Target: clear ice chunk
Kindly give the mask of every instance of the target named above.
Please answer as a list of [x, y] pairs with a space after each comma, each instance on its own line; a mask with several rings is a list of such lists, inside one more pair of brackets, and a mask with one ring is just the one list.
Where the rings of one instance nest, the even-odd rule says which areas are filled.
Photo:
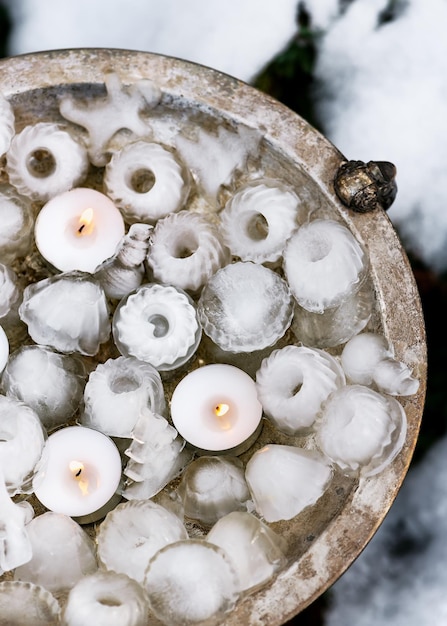
[[293, 314], [293, 307], [291, 294], [286, 282], [275, 272], [263, 266], [248, 262], [237, 262], [223, 268], [216, 272], [203, 289], [198, 305], [199, 317], [205, 332], [221, 349], [232, 352], [252, 352], [274, 344], [285, 333], [291, 322]]
[[364, 476], [371, 476], [380, 472], [393, 460], [400, 451], [405, 441], [407, 425], [404, 409], [395, 398], [384, 396], [366, 386], [358, 385], [348, 385], [333, 393], [323, 406], [321, 413], [316, 424], [316, 441], [321, 451], [347, 475], [353, 475], [360, 473]]
[[163, 414], [165, 410], [165, 399], [163, 387], [160, 375], [152, 365], [131, 357], [122, 356], [98, 365], [90, 375], [84, 391], [84, 411], [81, 417], [81, 422], [84, 426], [98, 430], [110, 436], [129, 438], [142, 410], [146, 407], [156, 413]]
[[324, 351], [303, 346], [287, 346], [273, 352], [268, 358], [264, 359], [256, 375], [256, 385], [259, 399], [266, 414], [278, 429], [289, 435], [295, 435], [311, 427], [314, 422], [322, 404], [332, 392], [345, 384], [345, 375], [340, 365], [336, 359]]
[[5, 184], [0, 184], [0, 212], [2, 220], [2, 227], [0, 233], [0, 261], [5, 264], [11, 264], [17, 257], [25, 256], [29, 249], [32, 239], [34, 223], [33, 212], [31, 201], [27, 198], [19, 195], [12, 186]]
[[9, 328], [17, 323], [18, 319], [18, 309], [22, 300], [22, 290], [19, 284], [17, 274], [8, 266], [0, 263], [0, 323], [6, 332], [8, 328]]
[[36, 412], [47, 430], [66, 423], [78, 409], [81, 400], [87, 374], [84, 365], [80, 360], [72, 356], [59, 354], [49, 348], [42, 346], [23, 346], [10, 355], [8, 363], [2, 375], [1, 384], [4, 393], [25, 403]]
[[163, 507], [149, 500], [134, 500], [119, 505], [112, 511], [108, 513], [105, 519], [101, 524], [97, 536], [97, 550], [99, 562], [105, 569], [125, 574], [140, 583], [144, 581], [144, 573], [151, 557], [159, 550], [168, 544], [187, 539], [188, 535], [185, 527], [177, 516]]
[[187, 468], [182, 477], [178, 490], [180, 496], [183, 503], [185, 515], [190, 518], [198, 520], [209, 527], [221, 517], [233, 511], [246, 510], [246, 503], [250, 498], [250, 494], [244, 475], [243, 466], [240, 460], [232, 457], [218, 456], [201, 456], [192, 462]]
[[368, 267], [368, 260], [365, 250], [346, 227], [336, 221], [327, 219], [318, 219], [301, 226], [289, 240], [284, 251], [284, 270], [291, 290], [298, 303], [305, 309], [312, 312], [321, 313], [330, 307], [338, 306], [348, 297], [358, 290], [366, 275]]
[[48, 346], [62, 353], [78, 352], [87, 356], [94, 356], [99, 350], [101, 344], [107, 341], [110, 335], [110, 326], [108, 306], [104, 292], [98, 281], [92, 279], [90, 274], [79, 272], [70, 272], [56, 275], [25, 287], [23, 301], [19, 309], [19, 316], [28, 326], [28, 331], [31, 337], [36, 343]]
[[47, 590], [41, 586], [27, 582], [15, 581], [4, 581], [0, 583], [0, 625], [5, 626], [60, 626], [60, 620], [61, 610], [59, 604], [55, 597]]
[[150, 607], [158, 619], [169, 626], [190, 626], [194, 625], [213, 626], [222, 622], [225, 616], [234, 606], [238, 598], [239, 581], [233, 565], [225, 552], [215, 545], [199, 540], [190, 540], [175, 543], [159, 551], [150, 561], [145, 577], [144, 586], [148, 595]]
[[279, 570], [286, 564], [287, 542], [261, 521], [248, 512], [232, 512], [219, 519], [207, 535], [206, 540], [222, 548], [231, 559], [239, 577], [241, 591], [256, 588], [266, 583]]
[[1, 471], [0, 472], [0, 576], [4, 571], [9, 571], [29, 561], [32, 557], [32, 547], [26, 530], [25, 525], [30, 522], [34, 514], [32, 506], [26, 502], [14, 503], [8, 494]]
[[333, 471], [328, 461], [315, 451], [306, 450], [291, 446], [276, 444], [270, 444], [259, 450], [251, 457], [246, 468], [246, 478], [257, 512], [268, 522], [291, 519], [297, 515], [306, 508], [315, 504], [325, 491], [332, 477]]
[[97, 567], [94, 544], [85, 531], [68, 516], [51, 512], [48, 512], [34, 518], [26, 527], [32, 547], [32, 558], [28, 563], [16, 568], [14, 574], [15, 580], [27, 581], [44, 587], [53, 593], [68, 591], [83, 577], [96, 571]]
[[89, 624], [96, 626], [147, 626], [148, 602], [143, 588], [133, 580], [123, 574], [117, 574], [113, 572], [99, 571], [82, 579], [71, 589], [64, 609], [62, 622], [63, 626], [85, 626]]
[[21, 493], [31, 493], [33, 478], [42, 453], [46, 437], [46, 433], [37, 414], [32, 409], [16, 399], [0, 395], [0, 471], [3, 475], [8, 492], [11, 496]]

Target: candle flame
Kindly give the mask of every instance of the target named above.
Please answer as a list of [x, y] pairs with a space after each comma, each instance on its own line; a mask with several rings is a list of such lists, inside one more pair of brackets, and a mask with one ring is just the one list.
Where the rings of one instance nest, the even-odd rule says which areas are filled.
[[214, 407], [214, 413], [218, 420], [219, 425], [222, 430], [230, 430], [232, 426], [231, 421], [225, 417], [228, 413], [230, 409], [229, 405], [225, 403], [220, 403]]
[[88, 491], [89, 485], [88, 480], [84, 479], [83, 473], [85, 468], [82, 462], [76, 461], [71, 461], [69, 464], [69, 468], [73, 476], [76, 481], [81, 492], [83, 496], [88, 495]]
[[94, 228], [94, 212], [92, 208], [86, 208], [82, 213], [79, 219], [79, 223], [77, 230], [77, 235], [80, 236], [88, 235], [92, 233]]

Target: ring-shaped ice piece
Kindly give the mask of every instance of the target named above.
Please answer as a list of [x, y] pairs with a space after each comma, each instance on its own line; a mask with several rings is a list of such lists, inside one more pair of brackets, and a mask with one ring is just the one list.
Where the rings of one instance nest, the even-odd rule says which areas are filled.
[[259, 399], [266, 414], [279, 430], [293, 436], [312, 426], [320, 409], [322, 404], [332, 392], [345, 384], [345, 376], [341, 367], [334, 357], [321, 350], [295, 346], [290, 345], [275, 351], [268, 357], [262, 361], [261, 366], [256, 375], [256, 384]]
[[169, 371], [184, 364], [195, 352], [199, 344], [201, 336], [201, 328], [198, 321], [195, 307], [190, 297], [182, 291], [170, 285], [159, 285], [154, 283], [144, 285], [119, 303], [114, 315], [112, 325], [114, 339], [119, 352], [125, 356], [133, 356], [152, 365], [160, 371]]
[[403, 408], [395, 398], [384, 396], [369, 388], [361, 385], [348, 385], [332, 393], [324, 405], [316, 424], [317, 444], [322, 452], [347, 475], [354, 475], [360, 473], [364, 476], [371, 476], [380, 472], [393, 460], [400, 451], [405, 441], [407, 426], [406, 416]]
[[6, 169], [8, 173], [10, 182], [21, 194], [34, 200], [47, 201], [56, 195], [79, 185], [86, 176], [89, 164], [86, 149], [57, 124], [41, 122], [34, 125], [28, 126], [13, 138], [7, 157]]
[[152, 558], [146, 572], [144, 584], [148, 596], [151, 609], [161, 621], [169, 626], [188, 626], [199, 625], [214, 626], [221, 623], [225, 615], [234, 607], [239, 595], [239, 581], [234, 566], [224, 551], [216, 545], [199, 540], [192, 539], [166, 546]]
[[180, 210], [184, 204], [189, 193], [189, 179], [184, 168], [177, 159], [172, 152], [158, 144], [144, 141], [137, 141], [126, 146], [114, 155], [106, 167], [104, 178], [105, 187], [109, 196], [120, 209], [126, 222], [130, 224], [140, 222], [151, 224], [170, 213]]
[[185, 527], [177, 516], [163, 507], [149, 500], [133, 500], [118, 505], [113, 511], [109, 512], [100, 526], [97, 536], [97, 548], [99, 562], [105, 569], [124, 574], [140, 583], [144, 581], [144, 574], [150, 559], [159, 550], [168, 544], [187, 539], [188, 535]]
[[0, 583], [0, 609], [1, 623], [7, 625], [14, 625], [25, 624], [35, 626], [59, 626], [61, 610], [59, 604], [54, 596], [42, 586], [36, 585], [32, 583], [19, 581], [4, 581]]
[[15, 116], [11, 105], [7, 99], [0, 92], [0, 156], [6, 153], [9, 147], [15, 132]]
[[18, 493], [32, 493], [32, 482], [36, 466], [41, 457], [45, 441], [46, 435], [38, 416], [32, 409], [16, 399], [0, 395], [0, 470], [3, 474], [8, 493], [12, 496]]
[[215, 273], [204, 287], [198, 305], [198, 314], [204, 331], [221, 349], [231, 352], [251, 352], [271, 346], [285, 333], [291, 322], [293, 314], [293, 307], [291, 294], [286, 282], [276, 273], [266, 267], [249, 262], [238, 262], [226, 266]]
[[147, 598], [141, 586], [124, 574], [99, 571], [91, 575], [84, 577], [71, 589], [63, 613], [63, 626], [84, 626], [89, 623], [98, 626], [146, 626], [148, 606]]
[[165, 400], [162, 382], [158, 371], [150, 364], [131, 357], [122, 356], [98, 365], [90, 375], [84, 391], [84, 400], [85, 408], [80, 420], [84, 426], [98, 430], [110, 436], [129, 438], [143, 408], [149, 408], [152, 412], [163, 414], [165, 409]]
[[267, 522], [273, 522], [292, 519], [307, 507], [314, 505], [323, 494], [332, 478], [333, 472], [331, 467], [327, 460], [317, 452], [280, 444], [270, 444], [257, 451], [248, 462], [246, 469], [246, 479], [255, 504], [256, 510]]
[[156, 280], [166, 284], [170, 284], [185, 290], [195, 292], [199, 290], [216, 271], [230, 261], [230, 252], [224, 245], [215, 226], [202, 215], [188, 211], [181, 212], [169, 215], [157, 223], [152, 236], [152, 244], [149, 251], [148, 261]]
[[299, 199], [295, 192], [276, 181], [265, 180], [256, 182], [246, 186], [235, 194], [227, 203], [220, 215], [222, 236], [225, 243], [234, 255], [245, 261], [253, 261], [259, 263], [276, 261], [281, 257], [285, 244], [297, 227], [297, 215], [299, 203]]
[[6, 184], [0, 184], [0, 210], [2, 225], [0, 232], [0, 262], [8, 264], [12, 262], [18, 257], [23, 256], [28, 252], [32, 240], [34, 221], [31, 201], [27, 198], [18, 194], [14, 187]]
[[284, 270], [291, 290], [298, 303], [306, 310], [321, 313], [326, 309], [341, 304], [343, 300], [358, 290], [366, 275], [368, 264], [366, 252], [347, 227], [333, 220], [325, 219], [318, 219], [299, 227], [289, 240], [284, 251]]

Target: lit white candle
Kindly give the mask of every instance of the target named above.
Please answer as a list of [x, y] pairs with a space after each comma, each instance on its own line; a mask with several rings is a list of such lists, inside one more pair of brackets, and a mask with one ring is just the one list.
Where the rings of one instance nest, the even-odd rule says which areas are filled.
[[8, 361], [9, 355], [9, 342], [5, 332], [0, 325], [0, 373], [3, 371]]
[[76, 270], [92, 272], [105, 260], [113, 256], [120, 241], [124, 235], [124, 223], [121, 213], [107, 196], [93, 189], [77, 188], [56, 196], [44, 205], [37, 218], [35, 226], [35, 242], [43, 257], [59, 270], [65, 272]]
[[174, 391], [171, 402], [171, 416], [175, 427], [184, 439], [196, 449], [217, 452], [227, 452], [236, 448], [238, 455], [248, 448], [257, 436], [262, 414], [262, 407], [257, 397], [255, 384], [248, 374], [233, 366], [225, 364], [211, 364], [195, 370], [183, 378]]
[[[104, 508], [114, 499], [121, 477], [121, 462], [118, 450], [110, 438], [97, 431], [79, 426], [71, 426], [55, 432], [47, 440], [44, 451], [45, 465], [34, 481], [34, 492], [39, 501], [51, 511], [77, 518], [82, 522], [84, 517], [90, 517], [87, 522], [104, 516], [106, 512]], [[101, 515], [94, 515], [101, 510]]]

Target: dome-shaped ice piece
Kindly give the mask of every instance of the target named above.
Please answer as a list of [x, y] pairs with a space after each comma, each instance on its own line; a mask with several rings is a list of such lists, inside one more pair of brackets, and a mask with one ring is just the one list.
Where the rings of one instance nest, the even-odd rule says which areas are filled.
[[278, 181], [266, 180], [253, 182], [237, 192], [227, 203], [220, 215], [222, 236], [225, 243], [233, 255], [237, 256], [243, 261], [253, 261], [259, 263], [276, 261], [281, 257], [285, 244], [297, 227], [297, 215], [300, 201], [294, 191], [286, 187]]
[[96, 429], [110, 436], [123, 437], [131, 437], [131, 433], [144, 407], [148, 407], [153, 412], [163, 414], [165, 409], [165, 400], [162, 382], [158, 371], [150, 364], [131, 357], [122, 356], [98, 365], [90, 375], [84, 391], [84, 398], [85, 408], [80, 422], [85, 426]]
[[349, 475], [360, 472], [365, 476], [370, 476], [378, 473], [395, 458], [404, 444], [406, 433], [406, 418], [404, 410], [397, 400], [391, 397], [386, 397], [362, 385], [349, 385], [334, 392], [324, 404], [316, 425], [317, 443], [322, 452], [345, 473]]
[[266, 414], [279, 430], [290, 435], [295, 435], [304, 429], [311, 427], [322, 404], [333, 391], [345, 384], [345, 377], [342, 369], [338, 362], [330, 355], [322, 350], [293, 346], [287, 346], [279, 350], [274, 351], [270, 356], [264, 359], [256, 375], [256, 384], [259, 399]]
[[88, 159], [86, 149], [57, 124], [40, 122], [34, 125], [25, 127], [21, 132], [14, 137], [7, 155], [7, 163], [6, 167], [10, 182], [21, 194], [35, 200], [46, 201], [58, 194], [78, 186], [86, 176], [88, 168]]
[[0, 470], [3, 474], [6, 486], [10, 495], [14, 495], [18, 493], [32, 493], [32, 482], [36, 466], [41, 457], [45, 441], [46, 435], [38, 416], [32, 409], [16, 399], [0, 395]]
[[105, 170], [104, 182], [108, 195], [120, 209], [127, 223], [142, 222], [151, 224], [170, 213], [181, 209], [189, 193], [189, 178], [184, 167], [172, 152], [158, 144], [145, 141], [137, 141], [126, 146], [120, 151], [115, 153]]
[[357, 291], [366, 275], [368, 260], [364, 249], [345, 226], [333, 220], [318, 219], [300, 227], [290, 239], [284, 251], [284, 269], [291, 291], [298, 302], [305, 310], [321, 313], [327, 308], [339, 305], [353, 293]]
[[86, 374], [85, 367], [81, 361], [71, 356], [58, 354], [51, 349], [43, 346], [30, 345], [22, 347], [10, 355], [7, 365], [3, 373], [1, 383], [4, 393], [8, 396], [16, 398], [31, 407], [38, 415], [47, 430], [67, 422], [79, 407], [85, 382]]
[[125, 356], [133, 356], [143, 361], [150, 363], [160, 371], [166, 371], [174, 369], [185, 363], [195, 352], [199, 344], [201, 336], [201, 329], [193, 302], [187, 294], [176, 288], [168, 285], [154, 284], [143, 284], [139, 289], [120, 302], [113, 317], [113, 335], [118, 350]]
[[15, 580], [22, 580], [43, 586], [53, 593], [69, 590], [84, 576], [92, 573], [97, 570], [94, 544], [83, 529], [68, 516], [55, 513], [47, 512], [35, 518], [26, 526], [33, 549], [33, 558], [27, 563], [15, 569]]
[[285, 555], [287, 547], [286, 541], [272, 530], [265, 524], [248, 512], [232, 512], [218, 520], [206, 537], [207, 541], [222, 548], [231, 559], [239, 576], [241, 592], [256, 587], [265, 583], [282, 567], [286, 564], [287, 560]]
[[64, 626], [85, 626], [89, 624], [96, 626], [147, 626], [148, 602], [144, 591], [141, 586], [125, 575], [112, 572], [105, 572], [99, 571], [91, 575], [84, 577], [71, 589], [64, 609], [62, 622]]
[[204, 525], [212, 525], [221, 517], [231, 512], [246, 509], [245, 503], [251, 498], [244, 475], [242, 463], [237, 458], [220, 456], [202, 456], [193, 461], [187, 468], [182, 477], [178, 492], [183, 502], [185, 516], [201, 521]]
[[0, 623], [5, 626], [19, 626], [23, 625], [32, 626], [59, 626], [61, 609], [55, 597], [48, 591], [41, 586], [27, 582], [13, 581], [4, 581], [0, 583]]
[[12, 186], [5, 184], [0, 184], [0, 214], [1, 218], [0, 241], [0, 262], [7, 264], [11, 263], [18, 257], [25, 256], [29, 249], [32, 239], [34, 222], [31, 201], [23, 196], [20, 196]]
[[19, 285], [16, 273], [8, 266], [0, 263], [0, 322], [4, 329], [17, 321], [18, 315], [18, 308], [21, 302], [22, 296], [22, 290]]
[[134, 500], [119, 505], [112, 511], [108, 513], [105, 519], [101, 524], [97, 534], [98, 558], [101, 565], [106, 569], [119, 573], [123, 573], [141, 583], [150, 558], [159, 550], [168, 544], [187, 539], [187, 533], [186, 529], [178, 517], [163, 507], [149, 500]]
[[229, 251], [222, 242], [216, 227], [200, 214], [186, 211], [170, 215], [159, 221], [155, 227], [149, 252], [148, 261], [154, 275], [155, 280], [194, 292], [198, 291], [217, 270], [230, 261], [230, 255]]
[[145, 577], [144, 586], [148, 595], [150, 607], [158, 619], [168, 626], [214, 626], [221, 623], [225, 616], [234, 606], [238, 598], [239, 581], [232, 563], [223, 550], [213, 544], [198, 540], [176, 542], [160, 550], [150, 561]]
[[102, 286], [88, 274], [80, 272], [73, 272], [56, 275], [25, 287], [23, 301], [19, 309], [19, 316], [28, 326], [28, 332], [36, 343], [52, 347], [62, 353], [78, 352], [87, 356], [94, 356], [98, 351], [101, 343], [107, 341], [110, 335], [110, 324], [107, 302]]
[[285, 333], [291, 322], [293, 313], [292, 298], [287, 284], [279, 275], [263, 266], [248, 262], [238, 262], [219, 269], [204, 287], [198, 305], [199, 318], [205, 332], [221, 349], [232, 352], [252, 352], [272, 345]]
[[309, 506], [313, 505], [322, 496], [332, 477], [332, 469], [326, 460], [316, 452], [285, 445], [271, 444], [259, 450], [253, 455], [246, 467], [246, 479], [255, 503], [256, 511], [268, 522], [291, 519]]
[[15, 132], [15, 116], [11, 105], [1, 92], [0, 95], [0, 156], [5, 154], [9, 148], [10, 144]]
[[389, 358], [381, 361], [375, 368], [373, 374], [373, 380], [378, 389], [383, 393], [394, 395], [407, 396], [415, 394], [419, 387], [419, 381], [413, 377], [411, 371], [405, 363]]
[[0, 470], [0, 526], [1, 530], [0, 553], [0, 576], [4, 572], [12, 570], [18, 566], [28, 562], [32, 556], [32, 547], [26, 529], [26, 525], [30, 522], [34, 515], [34, 511], [31, 505], [27, 501], [14, 502], [8, 493], [2, 473]]

